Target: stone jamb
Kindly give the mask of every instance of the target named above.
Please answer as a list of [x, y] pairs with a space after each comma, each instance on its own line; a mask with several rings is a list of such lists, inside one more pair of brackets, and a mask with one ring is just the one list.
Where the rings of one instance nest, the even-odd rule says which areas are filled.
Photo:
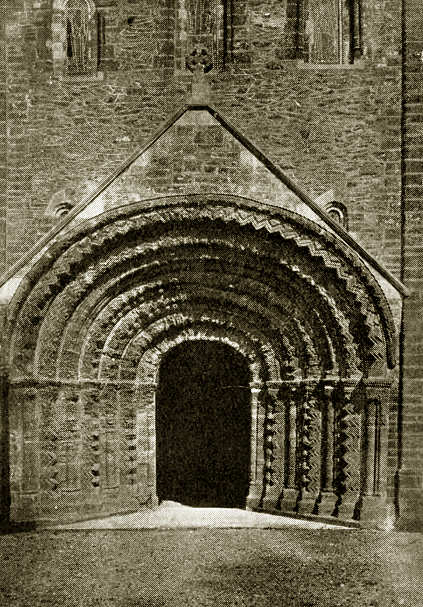
[[381, 378], [370, 378], [363, 381], [363, 392], [365, 403], [362, 412], [362, 472], [361, 491], [356, 507], [356, 516], [364, 525], [385, 527], [393, 517], [393, 504], [388, 503], [387, 496], [387, 475], [388, 441], [389, 411], [392, 394], [392, 381]]
[[[258, 372], [263, 363], [251, 360], [251, 356], [239, 346], [235, 348], [242, 353], [249, 361], [250, 372], [253, 380], [250, 384], [251, 394], [251, 424], [250, 469], [251, 473], [249, 493], [247, 499], [247, 508], [252, 509], [258, 507], [261, 501], [264, 482], [264, 450], [263, 437], [265, 418], [263, 396], [265, 392], [261, 378], [263, 373]], [[180, 343], [195, 340], [217, 340], [233, 347], [237, 345], [218, 335], [214, 338], [211, 330], [199, 332], [194, 330], [191, 336], [185, 329], [179, 336], [164, 342], [152, 350], [153, 356], [150, 366], [155, 369], [152, 382], [148, 383], [148, 397], [143, 393], [143, 386], [147, 385], [143, 383], [142, 376], [138, 376], [137, 384], [140, 388], [140, 393], [144, 398], [149, 411], [147, 432], [151, 441], [150, 446], [149, 475], [150, 483], [153, 506], [158, 503], [157, 493], [154, 493], [156, 485], [155, 467], [156, 463], [155, 448], [155, 409], [157, 382], [161, 360], [164, 354]], [[272, 378], [275, 382], [280, 378]], [[141, 360], [140, 367], [144, 364]]]

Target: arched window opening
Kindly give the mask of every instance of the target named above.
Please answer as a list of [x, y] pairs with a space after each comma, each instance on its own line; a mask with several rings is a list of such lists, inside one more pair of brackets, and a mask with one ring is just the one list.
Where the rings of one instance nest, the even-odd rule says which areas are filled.
[[52, 48], [53, 68], [55, 73], [60, 76], [93, 76], [97, 78], [101, 75], [100, 71], [104, 60], [104, 53], [106, 38], [105, 18], [103, 11], [97, 10], [93, 0], [53, 0], [52, 29]]
[[231, 19], [229, 7], [230, 3], [226, 0], [178, 0], [176, 27], [176, 42], [175, 53], [176, 69], [184, 69], [186, 58], [196, 49], [205, 49], [211, 58], [213, 69], [221, 69], [225, 66], [229, 50], [229, 33]]
[[285, 25], [282, 43], [281, 57], [285, 59], [296, 59], [312, 64], [337, 64], [352, 63], [361, 57], [362, 52], [361, 29], [361, 0], [287, 0]]
[[304, 48], [304, 61], [312, 63], [343, 63], [342, 35], [343, 28], [342, 17], [342, 2], [339, 0], [306, 0], [305, 11]]
[[91, 24], [91, 17], [89, 7], [85, 0], [68, 0], [66, 7], [66, 43], [67, 73], [71, 75], [78, 75], [90, 73], [91, 64], [93, 57], [93, 40]]

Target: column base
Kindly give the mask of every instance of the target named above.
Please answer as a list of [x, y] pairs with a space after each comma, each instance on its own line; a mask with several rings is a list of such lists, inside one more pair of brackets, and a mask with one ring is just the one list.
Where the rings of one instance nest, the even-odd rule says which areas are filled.
[[297, 501], [296, 512], [299, 514], [314, 514], [315, 512], [316, 501], [318, 496], [315, 494], [304, 492], [300, 497], [302, 498]]
[[159, 500], [157, 494], [152, 494], [150, 499], [148, 505], [153, 510], [158, 508], [159, 504]]
[[398, 517], [395, 525], [396, 529], [403, 531], [423, 531], [423, 481], [422, 474], [410, 469], [404, 469], [399, 472], [398, 479]]
[[334, 492], [326, 491], [321, 493], [318, 497], [316, 501], [315, 510], [315, 514], [332, 516], [335, 510], [336, 503], [339, 497], [334, 494]]
[[279, 504], [280, 488], [275, 489], [275, 487], [270, 487], [269, 490], [262, 499], [261, 506], [264, 510], [274, 510], [278, 508]]
[[254, 510], [261, 505], [262, 497], [262, 486], [257, 484], [253, 484], [255, 485], [250, 485], [249, 492], [246, 502], [246, 510]]
[[296, 511], [298, 495], [298, 489], [284, 489], [282, 495], [281, 499], [279, 501], [279, 507], [282, 512], [284, 511], [291, 512]]
[[337, 517], [341, 519], [347, 519], [351, 520], [356, 518], [356, 506], [358, 499], [358, 495], [343, 495], [342, 498], [338, 498], [335, 508], [334, 512]]
[[356, 505], [356, 516], [360, 522], [360, 526], [365, 527], [383, 529], [391, 529], [394, 525], [394, 514], [392, 505], [388, 504], [385, 497], [379, 496], [360, 496], [360, 497]]

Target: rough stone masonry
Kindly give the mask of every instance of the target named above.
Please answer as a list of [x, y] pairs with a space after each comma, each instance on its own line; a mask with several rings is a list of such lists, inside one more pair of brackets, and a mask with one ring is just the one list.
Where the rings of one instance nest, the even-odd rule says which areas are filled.
[[[174, 497], [177, 477], [193, 503], [233, 494], [242, 506], [354, 519], [367, 526], [421, 528], [423, 513], [422, 436], [422, 251], [421, 247], [423, 10], [416, 0], [324, 0], [320, 1], [191, 0], [0, 0], [0, 257], [2, 440], [2, 515], [5, 521], [71, 520], [99, 514], [136, 510]], [[177, 382], [192, 388], [178, 393], [178, 417], [170, 404], [176, 389], [164, 371], [173, 362], [182, 372]], [[191, 90], [194, 70], [208, 83]], [[172, 452], [179, 463], [171, 472]]]

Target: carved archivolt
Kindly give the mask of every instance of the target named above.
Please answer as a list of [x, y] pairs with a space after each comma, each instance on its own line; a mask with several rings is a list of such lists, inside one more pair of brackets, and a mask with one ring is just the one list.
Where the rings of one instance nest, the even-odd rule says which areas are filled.
[[[16, 329], [12, 338], [15, 365], [25, 372], [39, 371], [34, 364], [42, 361], [43, 348], [48, 347], [55, 353], [46, 353], [45, 367], [52, 368], [51, 358], [58, 350], [63, 332], [69, 333], [72, 319], [89, 300], [96, 311], [125, 290], [125, 282], [147, 284], [154, 278], [183, 278], [185, 272], [200, 280], [202, 271], [212, 285], [221, 283], [223, 292], [234, 289], [231, 280], [243, 280], [246, 287], [260, 283], [262, 304], [268, 307], [272, 299], [280, 304], [284, 298], [292, 304], [285, 312], [290, 319], [299, 317], [301, 326], [312, 324], [321, 326], [320, 337], [313, 337], [322, 344], [329, 336], [336, 360], [332, 363], [339, 367], [341, 360], [346, 361], [345, 374], [359, 367], [364, 374], [376, 361], [391, 367], [394, 361], [393, 324], [389, 307], [379, 286], [365, 266], [330, 235], [291, 213], [262, 212], [217, 202], [189, 208], [159, 201], [159, 209], [125, 210], [120, 218], [115, 211], [101, 216], [96, 225], [84, 226], [53, 247], [49, 254], [31, 270], [26, 282], [37, 282], [31, 290], [21, 286], [12, 303], [10, 319], [16, 318]], [[29, 320], [34, 329], [30, 335], [23, 329]], [[239, 302], [243, 302], [247, 294], [237, 293]], [[227, 277], [228, 285], [222, 284], [222, 277]], [[314, 333], [310, 328], [305, 332], [310, 336]], [[265, 233], [279, 236], [263, 237]], [[216, 238], [217, 225], [221, 234]], [[46, 338], [51, 332], [53, 340]]]
[[[251, 400], [257, 440], [252, 452], [256, 458], [250, 504], [351, 515], [361, 511], [367, 495], [385, 492], [386, 428], [386, 397], [390, 370], [396, 362], [392, 314], [379, 285], [362, 261], [333, 235], [293, 213], [237, 197], [175, 197], [140, 202], [102, 215], [76, 227], [46, 252], [24, 279], [10, 304], [5, 339], [9, 369], [12, 470], [21, 479], [12, 486], [17, 496], [26, 490], [25, 462], [19, 449], [21, 427], [30, 428], [24, 449], [41, 448], [39, 475], [34, 492], [39, 490], [41, 510], [52, 509], [64, 491], [80, 492], [81, 500], [96, 512], [102, 503], [98, 491], [116, 492], [116, 503], [154, 503], [154, 392], [163, 355], [177, 344], [191, 340], [222, 341], [241, 353], [249, 363], [251, 379]], [[37, 411], [34, 428], [21, 419], [33, 409]], [[370, 399], [371, 377], [380, 393]]]

